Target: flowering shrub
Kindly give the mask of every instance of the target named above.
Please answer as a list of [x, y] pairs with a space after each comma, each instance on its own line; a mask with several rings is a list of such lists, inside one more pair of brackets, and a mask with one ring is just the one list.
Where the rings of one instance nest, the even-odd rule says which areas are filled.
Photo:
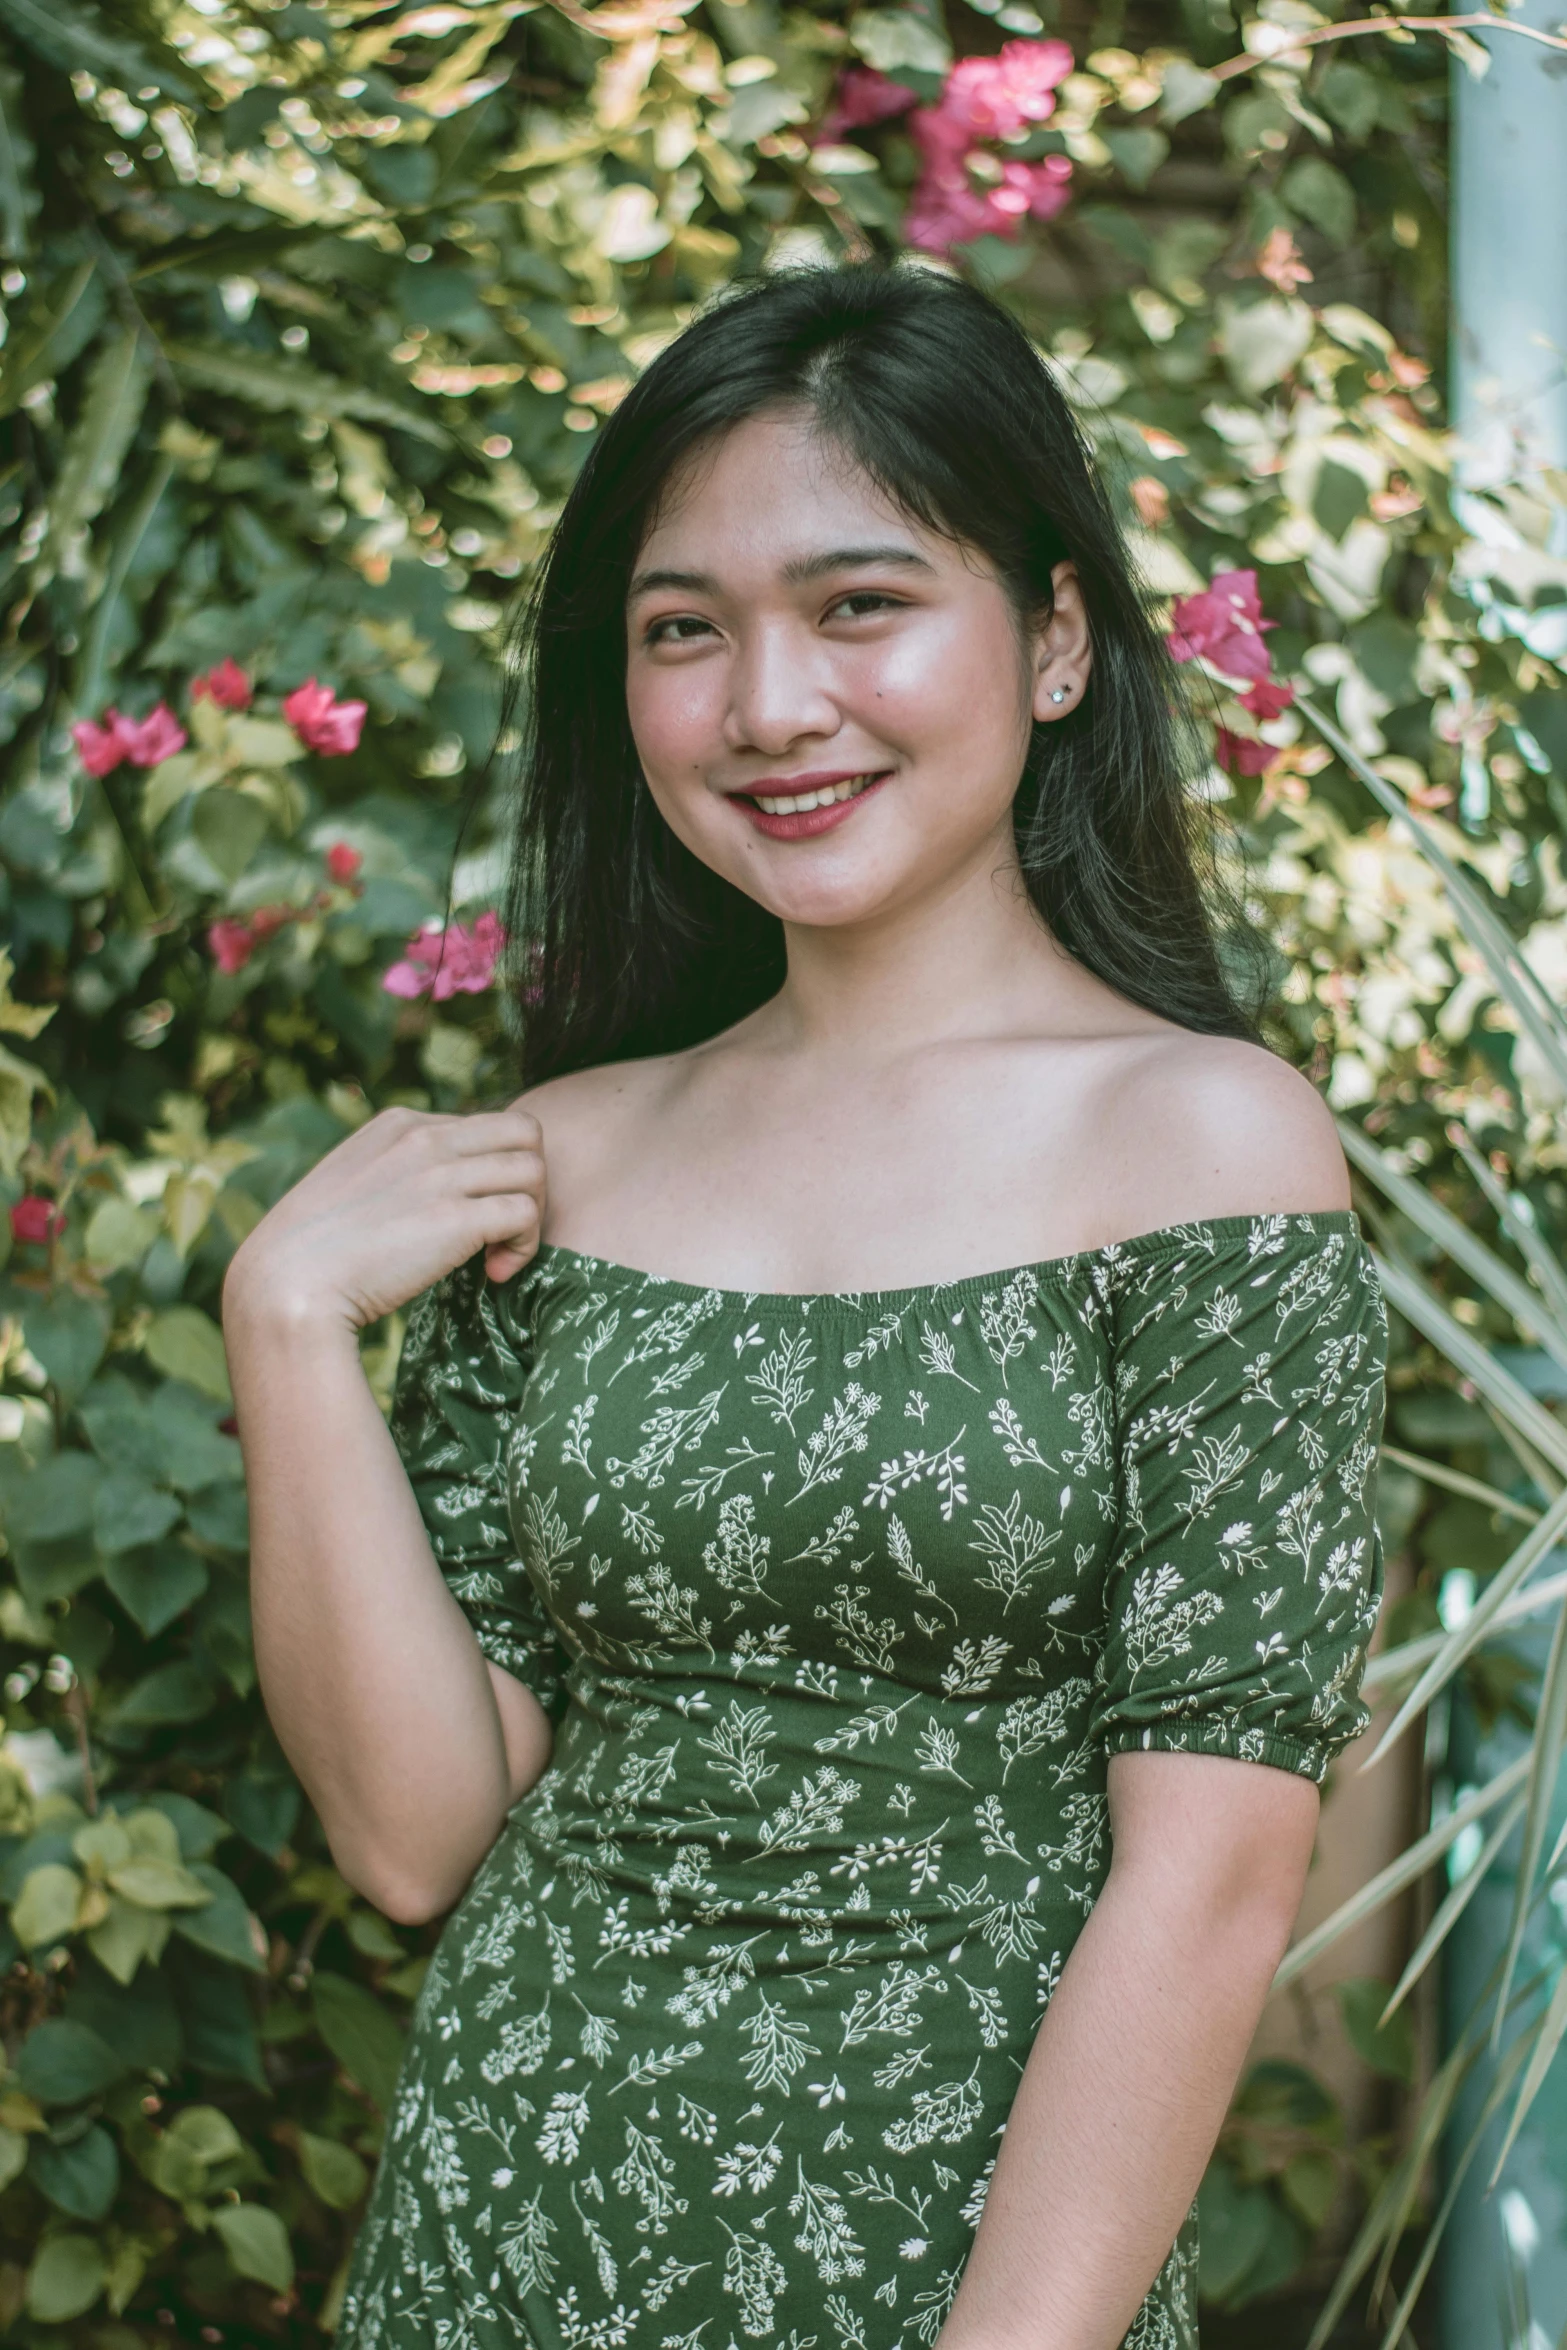
[[[1000, 288], [1059, 373], [1214, 730], [1216, 772], [1286, 970], [1279, 1041], [1478, 1231], [1495, 1213], [1451, 1138], [1522, 1187], [1539, 1232], [1567, 1224], [1558, 1083], [1421, 860], [1302, 708], [1310, 701], [1460, 860], [1493, 919], [1552, 972], [1567, 972], [1563, 572], [1542, 485], [1496, 476], [1456, 521], [1427, 350], [1440, 352], [1443, 47], [1433, 39], [1287, 45], [1320, 21], [1303, 0], [1261, 0], [1237, 42], [1216, 14], [1189, 53], [1091, 49], [958, 11], [979, 56], [953, 57], [945, 18], [926, 8], [449, 8], [384, 11], [73, 4], [9, 10], [0, 78], [2, 300], [0, 523], [11, 582], [0, 659], [0, 857], [11, 950], [0, 964], [0, 1618], [9, 1669], [0, 1786], [6, 2082], [0, 2096], [0, 2329], [29, 2350], [124, 2350], [154, 2341], [325, 2342], [428, 1936], [391, 1928], [341, 1882], [259, 1711], [245, 1606], [246, 1518], [215, 1307], [230, 1253], [285, 1185], [381, 1102], [457, 1109], [512, 1082], [495, 986], [498, 807], [481, 808], [445, 903], [465, 779], [492, 747], [500, 621], [606, 415], [649, 357], [736, 270], [909, 245]], [[1321, 2137], [1244, 2134], [1205, 2205], [1204, 2292], [1232, 2307], [1303, 2269], [1334, 2173]], [[1516, 1479], [1455, 1375], [1399, 1325], [1394, 1439], [1470, 1480]], [[1441, 1559], [1498, 1555], [1473, 1497], [1387, 1469], [1387, 1531], [1410, 1576], [1405, 1628], [1431, 1629]], [[366, 1370], [385, 1399], [399, 1341], [396, 1322], [366, 1335]], [[1486, 1343], [1518, 1336], [1488, 1301], [1464, 1298]]]

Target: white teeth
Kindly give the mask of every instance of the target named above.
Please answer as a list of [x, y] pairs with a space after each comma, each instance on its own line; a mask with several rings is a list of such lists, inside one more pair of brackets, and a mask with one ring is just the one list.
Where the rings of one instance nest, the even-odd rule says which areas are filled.
[[813, 792], [783, 796], [755, 795], [757, 806], [764, 812], [776, 815], [808, 812], [817, 808], [842, 802], [859, 795], [875, 778], [868, 773]]

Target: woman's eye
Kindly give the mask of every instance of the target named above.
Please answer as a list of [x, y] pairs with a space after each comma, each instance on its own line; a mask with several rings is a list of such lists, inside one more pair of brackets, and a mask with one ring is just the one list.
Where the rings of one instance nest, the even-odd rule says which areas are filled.
[[854, 591], [835, 601], [829, 608], [826, 617], [843, 616], [853, 618], [872, 615], [876, 612], [901, 608], [900, 600], [882, 591], [863, 590]]
[[710, 624], [693, 615], [675, 615], [656, 620], [649, 624], [645, 632], [644, 641], [647, 645], [694, 642], [710, 630]]

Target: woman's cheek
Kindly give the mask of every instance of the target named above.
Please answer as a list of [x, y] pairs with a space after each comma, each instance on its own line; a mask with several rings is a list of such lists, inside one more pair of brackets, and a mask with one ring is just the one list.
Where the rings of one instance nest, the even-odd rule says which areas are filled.
[[711, 686], [695, 668], [648, 674], [628, 680], [627, 707], [632, 734], [644, 772], [676, 787], [700, 782], [703, 771], [721, 745], [721, 729]]

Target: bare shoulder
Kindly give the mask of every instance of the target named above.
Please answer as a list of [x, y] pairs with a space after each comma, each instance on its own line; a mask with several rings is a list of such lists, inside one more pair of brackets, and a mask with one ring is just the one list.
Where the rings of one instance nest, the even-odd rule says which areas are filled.
[[1122, 1061], [1106, 1105], [1112, 1160], [1146, 1227], [1235, 1215], [1330, 1212], [1351, 1205], [1348, 1174], [1331, 1113], [1312, 1085], [1273, 1052], [1246, 1041], [1166, 1029], [1157, 1037], [1140, 1038]]
[[606, 1064], [571, 1072], [525, 1090], [517, 1104], [540, 1121], [550, 1194], [591, 1200], [635, 1147], [637, 1137], [668, 1099], [676, 1055]]

